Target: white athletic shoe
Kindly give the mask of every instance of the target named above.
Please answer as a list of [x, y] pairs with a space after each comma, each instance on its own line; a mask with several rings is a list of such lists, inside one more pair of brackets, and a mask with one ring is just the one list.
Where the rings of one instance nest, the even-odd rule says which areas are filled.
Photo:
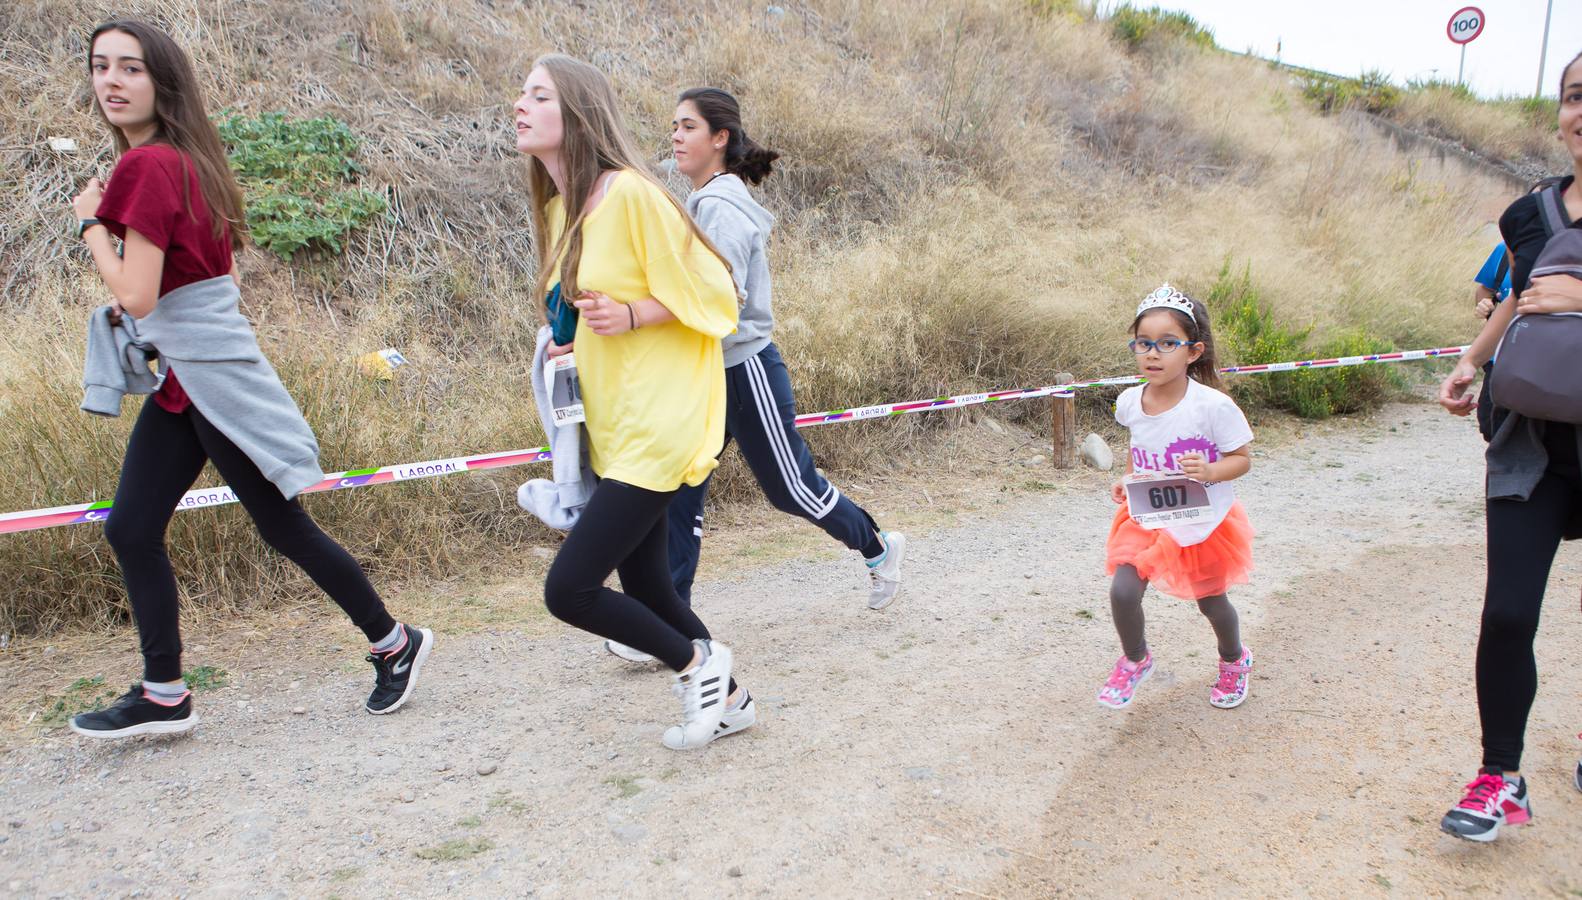
[[654, 660], [653, 656], [636, 649], [612, 640], [604, 640], [603, 647], [611, 654], [625, 661], [635, 663], [647, 663]]
[[[713, 733], [705, 743], [746, 730], [756, 724], [756, 705], [750, 694], [743, 688], [743, 697], [739, 705], [727, 708]], [[692, 749], [687, 746], [681, 746], [671, 741], [680, 741], [680, 726], [668, 729], [664, 737], [665, 745], [672, 749]]]
[[743, 731], [756, 724], [756, 704], [748, 691], [742, 687], [743, 697], [739, 705], [727, 708], [714, 735], [716, 739]]
[[706, 745], [715, 738], [724, 716], [733, 660], [731, 649], [713, 640], [695, 640], [693, 644], [702, 650], [703, 660], [691, 669], [676, 675], [673, 691], [681, 700], [683, 717], [681, 724], [668, 728], [663, 735], [663, 745], [674, 750], [695, 749]]
[[887, 550], [880, 563], [869, 567], [870, 589], [868, 608], [875, 610], [882, 610], [892, 602], [900, 586], [900, 572], [906, 549], [906, 536], [899, 532], [884, 532], [881, 536]]

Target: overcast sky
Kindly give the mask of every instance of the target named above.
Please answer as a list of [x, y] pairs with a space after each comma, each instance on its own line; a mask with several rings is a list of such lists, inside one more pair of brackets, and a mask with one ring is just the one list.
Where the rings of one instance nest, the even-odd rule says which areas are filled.
[[[1282, 61], [1350, 76], [1372, 68], [1386, 71], [1396, 82], [1432, 77], [1455, 81], [1461, 48], [1448, 39], [1445, 28], [1452, 14], [1467, 5], [1475, 5], [1485, 13], [1486, 27], [1466, 49], [1466, 80], [1480, 96], [1531, 95], [1536, 85], [1546, 0], [1483, 0], [1475, 2], [1424, 0], [1158, 0], [1162, 8], [1187, 12], [1214, 32], [1217, 44], [1226, 49], [1272, 57], [1280, 40]], [[1582, 0], [1554, 0], [1543, 86], [1544, 95], [1555, 96], [1562, 66], [1582, 49]], [[1134, 6], [1151, 6], [1154, 0], [1132, 0]], [[1116, 0], [1104, 0], [1103, 9], [1113, 8]]]

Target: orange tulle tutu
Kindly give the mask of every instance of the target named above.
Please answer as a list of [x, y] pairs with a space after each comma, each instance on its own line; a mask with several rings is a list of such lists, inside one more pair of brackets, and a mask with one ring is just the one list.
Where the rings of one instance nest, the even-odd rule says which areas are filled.
[[1252, 541], [1254, 531], [1241, 503], [1236, 501], [1213, 533], [1202, 543], [1186, 547], [1179, 546], [1166, 529], [1150, 530], [1138, 525], [1131, 517], [1125, 505], [1118, 507], [1106, 544], [1106, 572], [1112, 576], [1120, 565], [1133, 565], [1140, 577], [1163, 592], [1182, 599], [1193, 600], [1225, 593], [1231, 586], [1246, 583], [1252, 568]]

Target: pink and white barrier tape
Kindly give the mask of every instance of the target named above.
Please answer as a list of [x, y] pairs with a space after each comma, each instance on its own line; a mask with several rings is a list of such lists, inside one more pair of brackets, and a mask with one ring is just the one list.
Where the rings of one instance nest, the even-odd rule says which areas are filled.
[[[376, 484], [432, 478], [458, 473], [547, 461], [551, 458], [548, 447], [535, 448], [347, 471], [329, 475], [319, 483], [306, 489], [304, 493], [330, 491]], [[0, 514], [0, 534], [25, 531], [86, 522], [103, 522], [110, 513], [113, 502], [106, 500], [92, 503]], [[235, 495], [228, 487], [189, 490], [176, 505], [179, 511], [237, 503]]]
[[[979, 405], [987, 403], [1054, 396], [1071, 397], [1075, 391], [1097, 387], [1135, 385], [1146, 380], [1140, 376], [1123, 376], [1035, 388], [968, 394], [799, 415], [795, 423], [798, 428]], [[535, 448], [353, 470], [328, 475], [323, 482], [306, 489], [305, 493], [340, 490], [375, 484], [433, 478], [452, 474], [550, 461], [551, 455], [547, 447]], [[1267, 373], [1352, 366], [1458, 356], [1467, 351], [1466, 346], [1225, 368], [1219, 370], [1226, 375]], [[105, 501], [0, 514], [0, 535], [87, 522], [103, 522], [110, 514], [112, 501]], [[177, 504], [177, 512], [238, 502], [230, 488], [221, 487], [188, 491]]]
[[[1049, 396], [1071, 396], [1074, 391], [1103, 386], [1124, 386], [1142, 383], [1147, 379], [1134, 375], [1034, 388], [970, 394], [801, 415], [796, 418], [796, 427], [802, 428], [844, 421], [869, 419], [911, 413], [964, 407], [999, 401], [1030, 399]], [[1407, 361], [1460, 356], [1468, 347], [1445, 348], [1395, 352], [1369, 355], [1221, 368], [1222, 375], [1254, 374], [1363, 365], [1374, 363]]]

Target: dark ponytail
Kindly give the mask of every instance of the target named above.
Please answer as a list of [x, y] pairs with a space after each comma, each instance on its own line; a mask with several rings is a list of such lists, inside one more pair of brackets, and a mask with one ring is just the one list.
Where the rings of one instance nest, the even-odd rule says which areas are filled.
[[730, 133], [725, 150], [726, 171], [740, 177], [754, 185], [759, 184], [772, 173], [772, 164], [781, 154], [760, 145], [747, 136], [742, 124], [738, 101], [730, 94], [717, 88], [693, 88], [681, 94], [678, 103], [692, 102], [712, 134], [724, 130]]
[[[1194, 312], [1190, 316], [1178, 310], [1158, 307], [1145, 311], [1143, 315], [1162, 310], [1173, 316], [1182, 327], [1189, 341], [1202, 343], [1203, 351], [1196, 361], [1190, 364], [1187, 371], [1189, 377], [1208, 387], [1223, 391], [1224, 387], [1219, 371], [1216, 346], [1207, 309], [1200, 300], [1189, 297]], [[1142, 318], [1141, 314], [1133, 322], [1130, 331], [1134, 336]]]

